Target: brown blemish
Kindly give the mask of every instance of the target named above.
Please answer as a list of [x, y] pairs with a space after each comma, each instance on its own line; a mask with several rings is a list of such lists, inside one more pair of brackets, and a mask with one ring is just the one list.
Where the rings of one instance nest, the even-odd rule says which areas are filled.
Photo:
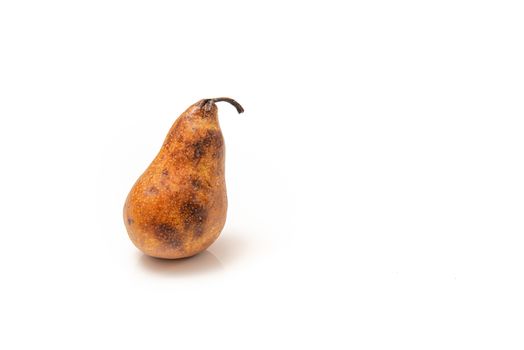
[[202, 205], [198, 203], [193, 200], [185, 201], [180, 208], [180, 213], [183, 219], [185, 229], [193, 229], [195, 236], [200, 236], [203, 232], [203, 225], [207, 217], [207, 210]]
[[167, 169], [163, 169], [162, 172], [162, 176], [168, 176], [169, 175], [169, 171]]
[[128, 217], [127, 220], [128, 224], [131, 225], [135, 222], [134, 221], [131, 217]]
[[157, 194], [159, 192], [158, 188], [157, 188], [154, 186], [151, 187], [147, 190], [148, 194], [153, 195]]
[[223, 144], [223, 138], [220, 131], [212, 130], [208, 130], [204, 139], [205, 139], [208, 144], [218, 148], [222, 146]]
[[200, 225], [196, 227], [195, 230], [195, 236], [198, 237], [202, 235], [203, 233], [203, 229], [202, 225]]
[[191, 177], [190, 181], [193, 188], [197, 190], [202, 188], [202, 181], [200, 179], [193, 177]]
[[154, 231], [155, 235], [161, 242], [166, 243], [172, 246], [176, 247], [180, 246], [181, 242], [178, 236], [178, 232], [175, 227], [165, 223], [160, 224], [156, 225]]
[[[206, 135], [202, 138], [192, 143], [191, 146], [193, 150], [193, 160], [198, 162], [207, 152], [211, 147], [218, 149], [223, 145], [223, 139], [219, 131], [207, 130]], [[214, 151], [213, 154], [217, 152], [218, 151]]]
[[193, 144], [193, 159], [195, 160], [199, 160], [203, 155], [205, 151], [203, 143], [200, 141], [199, 141]]

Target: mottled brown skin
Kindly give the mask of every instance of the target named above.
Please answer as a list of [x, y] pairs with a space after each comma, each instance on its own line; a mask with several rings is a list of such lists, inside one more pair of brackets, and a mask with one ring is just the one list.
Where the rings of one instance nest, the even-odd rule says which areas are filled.
[[192, 256], [204, 250], [217, 239], [225, 223], [227, 208], [227, 200], [224, 170], [225, 162], [224, 141], [217, 117], [217, 108], [213, 100], [201, 100], [188, 108], [175, 122], [168, 134], [159, 153], [147, 169], [137, 181], [129, 193], [124, 208], [124, 220], [130, 239], [141, 251], [150, 256], [169, 259], [174, 259]]

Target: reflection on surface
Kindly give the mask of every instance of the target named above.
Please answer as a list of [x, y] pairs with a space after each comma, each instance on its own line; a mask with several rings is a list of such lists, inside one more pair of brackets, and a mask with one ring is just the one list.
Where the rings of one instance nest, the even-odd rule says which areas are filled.
[[223, 269], [222, 263], [220, 261], [214, 254], [208, 251], [205, 251], [201, 253], [189, 258], [171, 260], [154, 258], [143, 254], [142, 253], [139, 260], [141, 266], [150, 271], [155, 273], [172, 276], [193, 275], [204, 273], [208, 273]]

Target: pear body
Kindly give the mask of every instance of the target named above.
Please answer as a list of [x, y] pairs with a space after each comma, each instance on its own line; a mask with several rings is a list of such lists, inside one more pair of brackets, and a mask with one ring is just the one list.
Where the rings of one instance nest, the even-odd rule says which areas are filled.
[[131, 189], [124, 206], [124, 222], [130, 238], [137, 248], [149, 256], [170, 259], [189, 257], [203, 251], [217, 239], [225, 223], [227, 210], [227, 199], [225, 179], [225, 153], [223, 136], [219, 125], [216, 105], [202, 100], [189, 107], [175, 122], [169, 132], [158, 154]]

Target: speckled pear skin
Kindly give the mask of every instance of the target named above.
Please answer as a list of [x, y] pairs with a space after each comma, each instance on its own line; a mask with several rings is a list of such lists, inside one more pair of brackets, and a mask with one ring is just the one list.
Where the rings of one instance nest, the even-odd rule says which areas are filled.
[[201, 100], [189, 107], [175, 122], [167, 135], [159, 153], [131, 189], [124, 206], [124, 220], [127, 231], [132, 242], [145, 254], [156, 258], [175, 259], [193, 256], [209, 247], [218, 237], [225, 224], [227, 209], [227, 197], [225, 179], [225, 153], [223, 136], [219, 125], [216, 102], [221, 101], [234, 102], [239, 112], [244, 110], [233, 100], [225, 98]]

